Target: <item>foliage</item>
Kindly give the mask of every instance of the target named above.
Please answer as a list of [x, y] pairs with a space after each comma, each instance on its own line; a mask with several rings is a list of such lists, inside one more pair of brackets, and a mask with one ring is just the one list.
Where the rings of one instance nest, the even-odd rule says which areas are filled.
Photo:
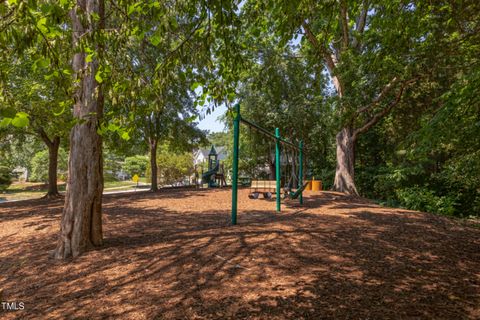
[[44, 149], [44, 145], [37, 139], [29, 135], [25, 135], [20, 132], [14, 132], [17, 134], [9, 134], [10, 130], [2, 133], [0, 130], [0, 165], [9, 166], [7, 167], [14, 168], [19, 167], [27, 169], [28, 172], [31, 172], [31, 160], [36, 153]]
[[212, 144], [216, 147], [222, 146], [223, 147], [227, 146], [230, 144], [231, 136], [226, 132], [212, 132], [207, 135], [208, 144], [207, 142], [204, 147], [210, 147]]
[[144, 176], [146, 171], [147, 166], [149, 162], [149, 160], [147, 156], [137, 155], [129, 157], [125, 157], [125, 161], [122, 167], [122, 171], [126, 172], [132, 176], [136, 174], [139, 176]]
[[187, 152], [183, 153], [173, 153], [164, 148], [160, 148], [160, 152], [158, 154], [158, 166], [159, 182], [163, 184], [172, 184], [176, 182], [182, 182], [186, 177], [190, 178], [190, 176], [193, 172], [193, 161], [192, 154]]
[[10, 168], [3, 166], [0, 165], [0, 191], [3, 191], [7, 189], [10, 185], [12, 181], [12, 177]]
[[[49, 160], [49, 150], [44, 150], [35, 154], [31, 160], [31, 173], [30, 180], [40, 182], [48, 182]], [[63, 148], [59, 148], [58, 153], [58, 164], [57, 171], [59, 175], [59, 179], [66, 181], [67, 175], [67, 168], [68, 154]]]
[[409, 209], [427, 212], [431, 212], [440, 214], [451, 215], [455, 212], [455, 198], [448, 196], [437, 196], [433, 191], [426, 188], [414, 187], [409, 188], [397, 190], [397, 197], [401, 204]]
[[125, 158], [119, 155], [118, 155], [110, 149], [105, 149], [104, 152], [104, 177], [105, 181], [114, 181], [118, 179], [117, 177], [118, 173], [122, 170], [122, 166], [125, 160]]
[[[193, 160], [193, 156], [191, 152], [180, 152], [172, 148], [168, 143], [163, 143], [157, 150], [157, 166], [158, 172], [157, 181], [163, 185], [171, 185], [177, 183], [183, 183], [186, 179], [190, 180], [194, 172]], [[149, 180], [151, 177], [151, 168], [149, 163], [146, 170], [146, 175]], [[204, 168], [208, 168], [206, 162], [203, 164]]]

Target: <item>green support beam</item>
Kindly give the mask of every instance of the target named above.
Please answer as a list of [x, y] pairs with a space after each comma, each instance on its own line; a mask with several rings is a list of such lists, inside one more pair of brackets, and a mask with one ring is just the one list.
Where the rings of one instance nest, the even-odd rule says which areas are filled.
[[[303, 141], [300, 141], [299, 144], [299, 169], [298, 186], [296, 187], [301, 188], [302, 188], [303, 184]], [[299, 197], [299, 200], [300, 204], [303, 204], [303, 192], [302, 192]]]
[[[275, 128], [275, 133], [273, 134], [252, 122], [241, 118], [240, 105], [236, 104], [234, 107], [235, 117], [234, 115], [233, 126], [234, 137], [233, 146], [232, 181], [232, 198], [231, 221], [232, 225], [237, 225], [237, 219], [238, 187], [238, 172], [240, 124], [243, 123], [261, 132], [271, 138], [275, 139], [275, 160], [276, 182], [276, 211], [281, 212], [281, 145], [284, 144], [289, 146], [299, 151], [299, 171], [298, 188], [302, 188], [303, 184], [303, 141], [300, 141], [298, 146], [280, 136], [280, 132], [279, 128]], [[300, 193], [300, 203], [303, 204], [303, 195]]]
[[232, 204], [231, 221], [232, 225], [237, 225], [237, 210], [238, 188], [238, 169], [239, 147], [239, 131], [241, 115], [240, 114], [240, 105], [236, 103], [235, 108], [234, 126], [233, 130], [234, 130], [233, 156], [233, 160], [232, 171], [233, 169], [232, 178]]
[[[251, 128], [252, 128], [262, 133], [271, 138], [276, 140], [277, 138], [275, 134], [273, 134], [267, 130], [252, 122], [248, 120], [242, 118], [241, 117], [240, 122], [245, 124]], [[298, 146], [288, 140], [284, 138], [280, 138], [279, 141], [284, 144], [288, 145], [292, 148], [298, 150]]]
[[281, 212], [281, 191], [280, 193], [281, 185], [281, 165], [280, 150], [280, 146], [281, 140], [279, 128], [276, 128], [275, 131], [276, 144], [275, 153], [276, 175], [276, 208], [277, 212]]

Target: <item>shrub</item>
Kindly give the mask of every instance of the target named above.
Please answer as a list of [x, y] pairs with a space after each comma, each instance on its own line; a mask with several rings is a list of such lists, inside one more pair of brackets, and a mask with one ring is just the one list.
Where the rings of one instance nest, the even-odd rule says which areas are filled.
[[125, 162], [122, 166], [122, 170], [132, 176], [136, 174], [139, 176], [144, 176], [145, 173], [149, 162], [149, 158], [146, 156], [136, 155], [134, 156], [125, 158]]
[[455, 212], [455, 198], [451, 196], [439, 196], [434, 194], [434, 192], [428, 189], [416, 186], [417, 187], [406, 188], [397, 190], [396, 194], [400, 204], [404, 206], [409, 209], [422, 211], [426, 212], [442, 214], [449, 215], [453, 215]]
[[[47, 150], [37, 152], [31, 161], [31, 165], [32, 171], [30, 177], [31, 181], [44, 182], [48, 182], [49, 151]], [[58, 153], [58, 165], [57, 170], [58, 178], [66, 180], [67, 170], [68, 154], [63, 148], [59, 148]]]
[[4, 166], [0, 166], [0, 191], [3, 191], [7, 189], [10, 185], [12, 181], [12, 178], [11, 171], [8, 167]]

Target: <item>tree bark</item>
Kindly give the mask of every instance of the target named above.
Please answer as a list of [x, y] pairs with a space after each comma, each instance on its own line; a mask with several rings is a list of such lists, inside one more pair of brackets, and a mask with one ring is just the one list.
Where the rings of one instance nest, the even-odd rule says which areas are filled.
[[47, 198], [54, 197], [58, 197], [59, 195], [57, 183], [58, 156], [59, 147], [60, 143], [60, 137], [55, 137], [50, 145], [48, 145], [49, 155], [49, 159], [48, 182], [48, 191], [46, 196]]
[[269, 179], [272, 180], [276, 180], [276, 168], [275, 161], [270, 161], [268, 162], [269, 168]]
[[[77, 0], [75, 7], [70, 12], [73, 30], [73, 45], [75, 53], [72, 63], [76, 78], [75, 101], [73, 113], [78, 122], [72, 129], [70, 136], [70, 152], [69, 156], [67, 190], [61, 222], [61, 229], [54, 257], [58, 259], [64, 259], [77, 256], [93, 246], [99, 246], [103, 244], [101, 211], [102, 207], [103, 177], [102, 140], [97, 131], [99, 122], [103, 115], [103, 98], [102, 89], [94, 78], [98, 68], [98, 56], [102, 54], [96, 44], [97, 55], [90, 62], [86, 62], [86, 54], [80, 50], [80, 37], [92, 38], [95, 44], [95, 30], [103, 25], [104, 14], [103, 10], [104, 6], [103, 0]], [[100, 22], [96, 22], [94, 16], [100, 16]]]
[[355, 153], [354, 155], [355, 140], [353, 137], [353, 128], [345, 127], [336, 135], [336, 154], [337, 164], [334, 185], [334, 190], [348, 194], [359, 196], [354, 181], [354, 171]]
[[149, 143], [150, 155], [151, 175], [151, 191], [158, 191], [158, 177], [157, 156], [157, 146], [158, 142], [155, 138], [150, 138]]
[[49, 152], [49, 158], [48, 181], [48, 189], [47, 193], [43, 198], [55, 198], [59, 196], [57, 181], [58, 156], [58, 154], [60, 143], [60, 137], [55, 137], [51, 140], [43, 128], [37, 130], [39, 136], [43, 140], [47, 147]]

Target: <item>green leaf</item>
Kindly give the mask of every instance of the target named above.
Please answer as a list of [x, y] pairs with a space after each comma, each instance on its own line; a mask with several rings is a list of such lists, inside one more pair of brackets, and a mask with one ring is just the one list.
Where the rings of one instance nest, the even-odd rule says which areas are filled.
[[150, 39], [150, 42], [155, 46], [157, 46], [161, 41], [161, 37], [158, 35], [157, 34], [153, 35]]
[[33, 71], [35, 71], [38, 69], [44, 69], [48, 67], [49, 67], [50, 63], [50, 59], [46, 58], [40, 58], [36, 60], [35, 61], [32, 66]]
[[141, 10], [141, 3], [139, 2], [133, 4], [128, 7], [128, 15], [130, 15], [135, 12], [140, 12]]
[[23, 112], [18, 112], [16, 115], [16, 117], [28, 117], [29, 115], [27, 113]]
[[176, 18], [174, 15], [174, 18], [173, 16], [171, 20], [170, 18], [170, 24], [174, 30], [178, 28], [178, 23]]
[[61, 102], [60, 105], [60, 106], [62, 109], [58, 112], [53, 111], [53, 113], [55, 116], [59, 116], [63, 114], [65, 112], [66, 108], [66, 104], [65, 102]]
[[95, 75], [95, 78], [98, 83], [102, 83], [103, 82], [102, 73], [99, 69]]
[[48, 32], [48, 28], [46, 24], [47, 24], [47, 18], [45, 17], [43, 17], [39, 19], [36, 24], [37, 27], [41, 32], [46, 33]]
[[94, 21], [99, 21], [100, 19], [100, 18], [99, 14], [98, 14], [94, 12], [93, 12], [90, 14]]
[[19, 128], [28, 126], [29, 124], [29, 119], [27, 114], [23, 112], [19, 112], [16, 116], [11, 122], [12, 125]]
[[200, 85], [201, 87], [201, 83], [197, 82], [194, 82], [191, 87], [192, 92], [193, 91], [196, 90]]
[[119, 126], [113, 123], [111, 123], [107, 126], [107, 130], [113, 132], [117, 131], [121, 128]]
[[124, 131], [126, 132], [124, 132], [121, 134], [121, 138], [128, 141], [129, 139], [130, 141], [130, 136], [128, 132]]
[[159, 2], [158, 1], [154, 1], [154, 2], [150, 4], [150, 7], [155, 8], [160, 8], [161, 6]]
[[0, 128], [5, 128], [9, 125], [11, 124], [12, 120], [11, 118], [3, 118], [0, 122]]
[[59, 72], [56, 70], [54, 71], [50, 74], [44, 76], [45, 81], [46, 80], [50, 80], [59, 76]]

